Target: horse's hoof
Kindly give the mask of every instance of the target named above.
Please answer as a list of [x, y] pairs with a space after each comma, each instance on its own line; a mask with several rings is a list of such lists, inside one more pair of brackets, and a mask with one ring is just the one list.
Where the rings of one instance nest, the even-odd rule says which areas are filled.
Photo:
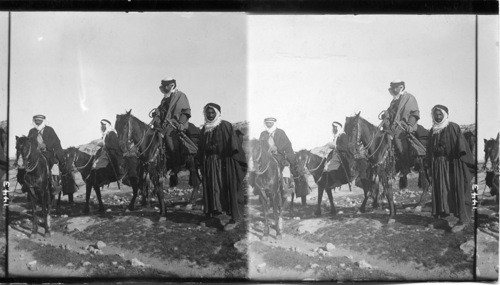
[[333, 217], [335, 217], [337, 214], [337, 212], [335, 211], [330, 211], [330, 215]]
[[84, 214], [89, 214], [90, 213], [90, 209], [88, 208], [84, 208], [82, 212]]
[[313, 213], [317, 216], [321, 216], [322, 215], [321, 210], [317, 210]]
[[128, 211], [134, 211], [135, 209], [134, 205], [129, 205], [127, 208]]
[[103, 207], [99, 207], [99, 210], [98, 211], [102, 213], [106, 212], [106, 209]]

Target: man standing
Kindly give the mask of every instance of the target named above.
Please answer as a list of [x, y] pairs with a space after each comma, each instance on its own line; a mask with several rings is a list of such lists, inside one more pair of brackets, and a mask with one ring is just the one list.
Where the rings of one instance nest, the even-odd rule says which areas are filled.
[[153, 126], [161, 131], [163, 135], [166, 147], [167, 165], [167, 169], [172, 169], [171, 180], [169, 181], [176, 181], [176, 174], [180, 171], [180, 167], [182, 164], [182, 157], [181, 147], [182, 145], [178, 131], [186, 132], [184, 131], [188, 129], [188, 121], [191, 116], [191, 111], [189, 102], [187, 96], [182, 92], [177, 89], [176, 80], [170, 77], [161, 80], [160, 90], [163, 95], [162, 101], [158, 107], [153, 113]]
[[414, 133], [417, 129], [417, 123], [420, 118], [420, 114], [417, 102], [414, 96], [406, 91], [404, 82], [400, 80], [397, 80], [390, 83], [389, 92], [393, 98], [388, 109], [383, 113], [383, 129], [389, 133], [393, 139], [396, 152], [396, 171], [400, 173], [399, 187], [402, 189], [407, 187], [407, 175], [410, 171], [410, 151], [406, 132]]
[[198, 151], [202, 165], [203, 189], [204, 212], [208, 219], [224, 212], [231, 216], [230, 222], [225, 226], [225, 230], [232, 230], [243, 218], [244, 195], [242, 187], [242, 182], [244, 178], [246, 169], [246, 159], [239, 140], [231, 123], [221, 119], [221, 108], [218, 104], [212, 103], [208, 103], [204, 108], [205, 122], [201, 132]]
[[270, 149], [274, 156], [277, 160], [280, 165], [284, 182], [284, 189], [285, 193], [284, 198], [290, 194], [294, 190], [295, 186], [294, 181], [291, 177], [290, 166], [295, 166], [296, 158], [292, 145], [284, 130], [280, 129], [275, 126], [277, 119], [272, 117], [264, 119], [264, 123], [266, 127], [266, 130], [262, 132], [260, 136], [259, 141], [266, 141], [269, 143]]

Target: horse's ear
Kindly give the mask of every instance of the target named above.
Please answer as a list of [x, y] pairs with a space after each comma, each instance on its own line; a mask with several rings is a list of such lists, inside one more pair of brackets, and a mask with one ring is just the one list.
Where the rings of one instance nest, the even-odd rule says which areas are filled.
[[484, 143], [486, 144], [488, 140], [486, 139], [484, 139]]
[[359, 117], [361, 112], [360, 110], [356, 115], [356, 117]]
[[20, 138], [17, 136], [15, 136], [16, 141]]
[[498, 142], [499, 140], [500, 133], [497, 133], [496, 141]]
[[125, 113], [130, 114], [131, 114], [132, 109], [131, 109]]

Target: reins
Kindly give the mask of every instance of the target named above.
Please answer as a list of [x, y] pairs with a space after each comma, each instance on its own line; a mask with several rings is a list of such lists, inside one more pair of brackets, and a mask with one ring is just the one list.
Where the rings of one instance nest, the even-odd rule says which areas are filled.
[[[377, 134], [381, 133], [380, 127], [381, 126], [377, 127], [377, 131], [372, 134], [372, 137], [369, 143], [365, 146], [363, 144], [363, 147], [359, 150], [357, 150], [358, 154], [362, 151], [369, 150], [369, 148], [373, 143]], [[356, 124], [356, 136], [357, 142], [361, 142], [361, 138], [360, 125], [359, 127], [360, 121], [358, 116]], [[372, 153], [365, 157], [368, 159], [374, 156], [380, 148], [384, 141], [382, 137], [379, 144], [376, 148]], [[376, 165], [382, 163], [386, 157], [385, 153], [384, 155], [376, 164], [375, 162]]]
[[76, 166], [76, 161], [77, 161], [79, 157], [79, 153], [77, 149], [75, 157], [73, 160], [73, 166], [78, 170], [83, 169], [88, 166], [91, 161], [92, 161], [93, 157], [93, 155], [91, 155], [88, 162], [83, 166]]
[[[131, 121], [132, 117], [130, 114], [130, 116], [128, 119], [128, 124], [129, 128], [128, 135], [128, 141], [131, 141], [132, 139], [132, 125]], [[142, 137], [136, 145], [136, 146], [139, 151], [139, 146], [143, 143], [144, 139], [145, 139], [147, 130], [144, 130]], [[143, 151], [139, 153], [139, 156], [141, 156], [145, 153], [146, 153], [153, 143], [154, 141], [154, 135], [150, 143]], [[128, 150], [130, 151], [130, 147]]]
[[312, 153], [310, 153], [307, 158], [305, 165], [309, 172], [312, 174], [312, 172], [314, 172], [318, 170], [326, 159], [324, 156], [324, 159], [323, 157], [321, 161], [316, 168], [312, 169], [309, 169], [308, 166], [310, 162], [312, 155]]

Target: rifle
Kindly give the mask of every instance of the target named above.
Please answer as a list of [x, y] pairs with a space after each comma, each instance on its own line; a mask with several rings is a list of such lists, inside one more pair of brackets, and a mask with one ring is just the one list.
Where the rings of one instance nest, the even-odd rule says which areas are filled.
[[417, 153], [418, 156], [425, 156], [426, 154], [426, 147], [422, 145], [422, 144], [412, 133], [407, 131], [406, 128], [404, 128], [400, 122], [396, 122], [401, 129], [406, 132], [406, 133], [410, 139], [409, 138], [409, 142], [414, 149]]
[[189, 153], [194, 154], [198, 152], [198, 148], [197, 146], [184, 132], [180, 131], [177, 125], [171, 119], [165, 118], [165, 122], [166, 120], [177, 132], [180, 136], [181, 140], [183, 143], [187, 148], [189, 152]]

